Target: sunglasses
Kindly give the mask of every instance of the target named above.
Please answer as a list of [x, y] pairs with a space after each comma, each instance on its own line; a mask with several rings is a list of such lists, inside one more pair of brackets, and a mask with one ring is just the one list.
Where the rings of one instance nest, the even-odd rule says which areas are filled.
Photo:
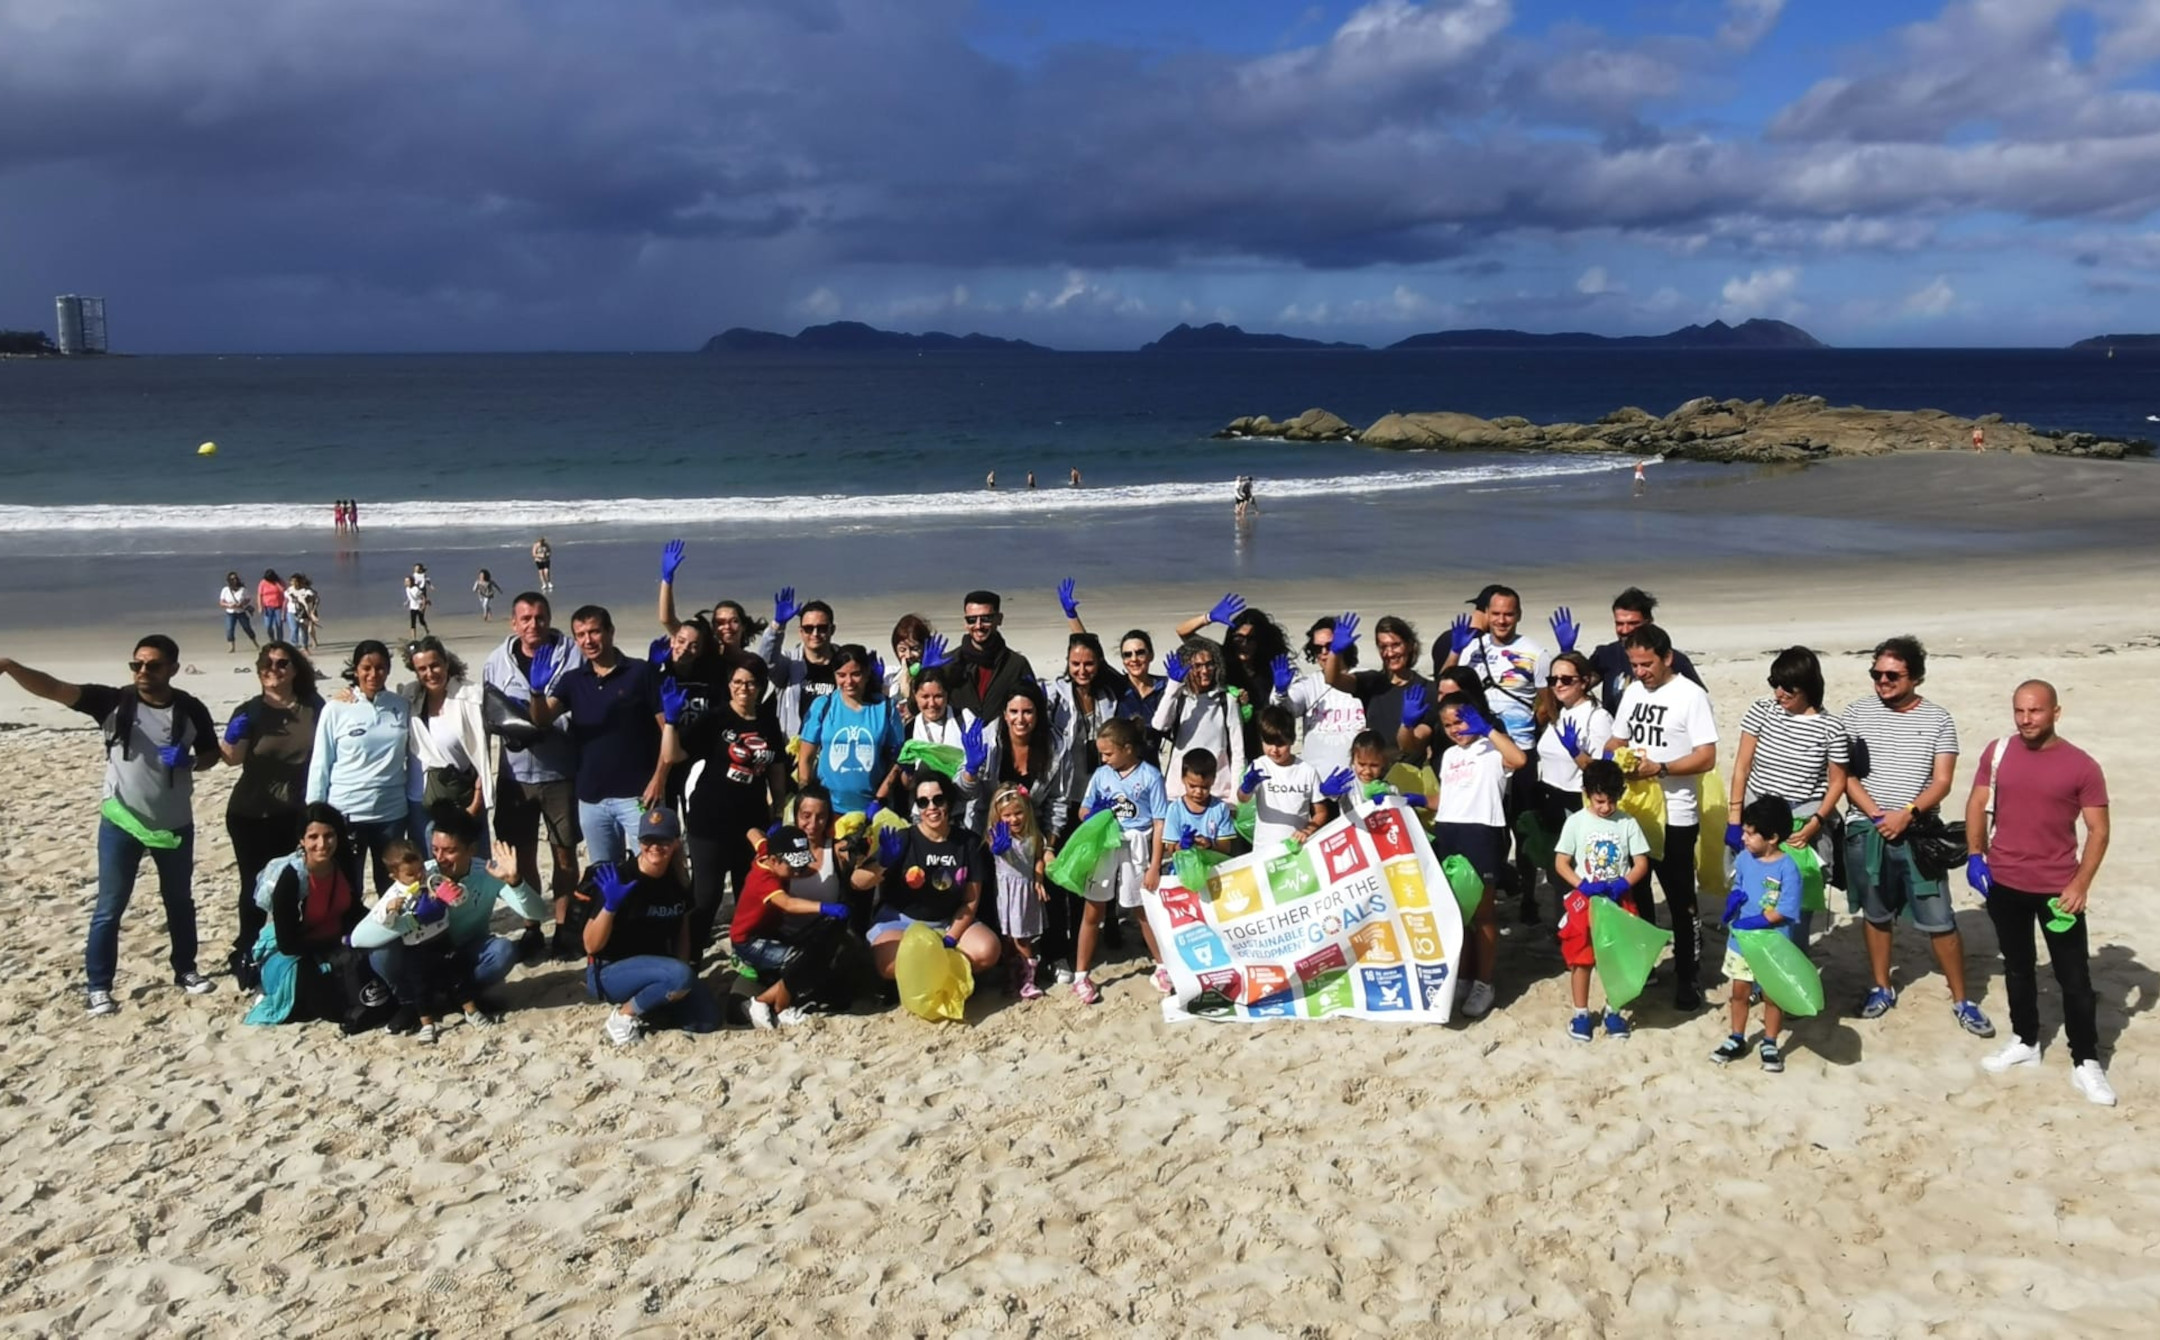
[[833, 625], [828, 623], [815, 625], [804, 623], [799, 626], [802, 633], [806, 635], [817, 634], [830, 634], [833, 629]]
[[1875, 683], [1894, 683], [1908, 678], [1908, 673], [1903, 671], [1869, 670], [1869, 676]]
[[1149, 650], [1140, 648], [1121, 650], [1121, 658], [1125, 660], [1143, 660], [1150, 659], [1152, 654]]
[[265, 661], [263, 668], [266, 671], [291, 670], [295, 668], [294, 662], [288, 659], [279, 658]]
[[1332, 653], [1332, 643], [1323, 644], [1315, 642], [1307, 645], [1304, 650], [1304, 656], [1309, 661], [1316, 662], [1323, 656]]
[[1767, 685], [1775, 692], [1796, 693], [1800, 692], [1800, 686], [1796, 683], [1774, 679], [1766, 680]]
[[997, 614], [988, 614], [984, 615], [964, 615], [964, 623], [969, 626], [977, 626], [994, 624], [998, 622], [1001, 616]]
[[1552, 675], [1548, 681], [1553, 685], [1574, 685], [1584, 683], [1583, 678], [1579, 676]]
[[158, 671], [170, 669], [170, 664], [161, 660], [132, 660], [126, 663], [128, 670], [132, 673], [141, 673]]
[[914, 803], [916, 810], [945, 809], [950, 807], [948, 801], [943, 795], [915, 797]]

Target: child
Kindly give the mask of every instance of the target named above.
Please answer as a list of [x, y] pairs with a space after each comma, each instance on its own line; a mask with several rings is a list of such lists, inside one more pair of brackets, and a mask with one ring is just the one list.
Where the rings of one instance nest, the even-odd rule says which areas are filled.
[[[1195, 748], [1184, 756], [1181, 772], [1182, 795], [1168, 804], [1153, 825], [1151, 847], [1144, 884], [1147, 893], [1158, 892], [1162, 874], [1174, 851], [1201, 848], [1230, 853], [1242, 846], [1231, 807], [1213, 794], [1220, 765], [1211, 751]], [[1151, 954], [1157, 959], [1152, 981], [1159, 991], [1168, 996], [1175, 988], [1150, 931], [1147, 937]]]
[[846, 901], [820, 901], [816, 896], [820, 862], [808, 835], [802, 828], [783, 826], [755, 837], [753, 862], [744, 881], [728, 937], [734, 953], [755, 972], [755, 981], [764, 988], [747, 1003], [746, 1012], [752, 1027], [763, 1030], [800, 1023], [807, 1016], [796, 1002], [813, 994], [827, 980], [846, 931], [850, 909]]
[[1433, 849], [1437, 861], [1457, 854], [1467, 859], [1484, 885], [1473, 923], [1474, 935], [1465, 939], [1471, 982], [1464, 1000], [1465, 1017], [1476, 1020], [1491, 1011], [1498, 935], [1493, 893], [1508, 856], [1509, 836], [1503, 804], [1509, 774], [1529, 762], [1526, 752], [1482, 714], [1482, 707], [1466, 695], [1452, 692], [1440, 700], [1441, 727], [1452, 746], [1439, 758], [1440, 794], [1435, 816]]
[[998, 922], [1017, 965], [1019, 999], [1036, 1000], [1046, 994], [1036, 980], [1039, 966], [1034, 941], [1043, 931], [1049, 894], [1045, 876], [1046, 846], [1036, 820], [1033, 806], [1024, 790], [1008, 786], [996, 792], [989, 810], [995, 821], [988, 839], [997, 880], [996, 901]]
[[[1778, 796], [1763, 796], [1748, 804], [1742, 812], [1744, 850], [1736, 857], [1733, 881], [1723, 920], [1734, 931], [1773, 929], [1792, 940], [1801, 913], [1802, 877], [1794, 859], [1781, 847], [1794, 830], [1790, 805]], [[1729, 939], [1723, 965], [1731, 983], [1729, 1015], [1732, 1033], [1710, 1058], [1722, 1065], [1744, 1056], [1748, 1050], [1745, 1034], [1754, 979], [1744, 956]], [[1766, 999], [1763, 1006], [1764, 1030], [1759, 1053], [1765, 1072], [1780, 1073], [1785, 1067], [1777, 1040], [1784, 1024], [1781, 1008]]]
[[[448, 911], [462, 898], [463, 888], [449, 879], [430, 877], [420, 850], [411, 842], [396, 840], [385, 844], [383, 860], [392, 882], [371, 914], [385, 927], [398, 933], [402, 945], [413, 948], [434, 941], [448, 931]], [[399, 1003], [418, 1010], [417, 1041], [432, 1045], [439, 1037], [439, 1015], [433, 998]], [[464, 1006], [468, 1019], [480, 1013], [477, 1002], [468, 1001]], [[414, 982], [423, 983], [433, 974], [424, 969]]]
[[1253, 844], [1255, 851], [1270, 852], [1282, 844], [1301, 844], [1333, 817], [1333, 809], [1321, 791], [1322, 780], [1314, 767], [1295, 758], [1296, 719], [1283, 706], [1272, 704], [1260, 711], [1258, 723], [1264, 758], [1248, 766], [1236, 795], [1240, 802], [1251, 796], [1255, 807]]
[[472, 589], [478, 595], [484, 622], [492, 622], [492, 602], [500, 593], [500, 588], [487, 569], [483, 568], [479, 572]]
[[1406, 794], [1382, 780], [1389, 767], [1390, 752], [1379, 732], [1368, 729], [1359, 732], [1352, 740], [1347, 780], [1341, 770], [1322, 780], [1320, 787], [1321, 794], [1332, 798], [1351, 819], [1361, 822], [1370, 817], [1376, 807], [1374, 801], [1379, 795], [1401, 794], [1412, 811], [1422, 811], [1425, 817], [1421, 822], [1429, 823], [1438, 798], [1417, 794]]
[[[1127, 718], [1114, 718], [1098, 728], [1096, 743], [1102, 763], [1089, 782], [1078, 818], [1082, 823], [1098, 810], [1111, 809], [1116, 813], [1125, 849], [1119, 858], [1100, 867], [1082, 892], [1086, 901], [1076, 949], [1073, 993], [1086, 1004], [1098, 1003], [1101, 995], [1090, 975], [1106, 908], [1114, 898], [1120, 908], [1141, 908], [1144, 873], [1150, 861], [1156, 821], [1165, 807], [1164, 783], [1159, 769], [1140, 758], [1140, 728]], [[1139, 923], [1152, 960], [1161, 962], [1152, 929], [1143, 915]]]
[[[1588, 1003], [1589, 984], [1595, 956], [1590, 936], [1590, 897], [1608, 897], [1631, 914], [1636, 912], [1631, 887], [1648, 876], [1648, 842], [1637, 820], [1617, 809], [1627, 783], [1622, 770], [1610, 760], [1594, 760], [1581, 771], [1584, 808], [1568, 816], [1555, 847], [1554, 868], [1566, 892], [1557, 929], [1564, 962], [1569, 968], [1574, 1012], [1567, 1032], [1575, 1041], [1587, 1043], [1593, 1040], [1593, 1025]], [[1627, 1019], [1608, 1003], [1604, 1021], [1607, 1037], [1624, 1040], [1632, 1034]]]

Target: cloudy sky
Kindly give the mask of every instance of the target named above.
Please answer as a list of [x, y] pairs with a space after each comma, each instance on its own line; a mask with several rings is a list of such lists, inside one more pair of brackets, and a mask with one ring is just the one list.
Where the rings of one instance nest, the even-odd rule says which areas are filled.
[[0, 327], [51, 327], [54, 292], [106, 294], [115, 345], [136, 351], [684, 348], [731, 324], [784, 329], [845, 317], [903, 329], [981, 330], [1071, 348], [1131, 347], [1182, 319], [1374, 342], [1460, 325], [1646, 333], [1715, 317], [1779, 316], [1847, 345], [2057, 344], [2100, 331], [2160, 329], [2160, 0], [721, 0], [0, 0]]

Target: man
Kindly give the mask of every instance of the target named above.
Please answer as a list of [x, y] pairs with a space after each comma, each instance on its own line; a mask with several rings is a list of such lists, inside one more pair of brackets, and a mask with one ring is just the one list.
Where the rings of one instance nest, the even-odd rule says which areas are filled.
[[980, 717], [1002, 717], [1005, 705], [1023, 680], [1035, 679], [1029, 660], [1009, 647], [1001, 637], [1001, 597], [995, 591], [977, 590], [965, 595], [963, 607], [966, 635], [957, 651], [958, 665], [950, 701], [955, 712], [964, 709]]
[[[1679, 675], [1670, 637], [1654, 623], [1640, 624], [1622, 640], [1634, 678], [1620, 697], [1614, 725], [1617, 733], [1604, 749], [1631, 748], [1637, 759], [1632, 778], [1658, 780], [1665, 797], [1666, 820], [1663, 855], [1653, 857], [1652, 872], [1668, 899], [1674, 936], [1675, 1008], [1688, 1013], [1701, 1007], [1695, 856], [1699, 832], [1698, 777], [1716, 769], [1718, 735], [1710, 700], [1702, 686]], [[1655, 923], [1649, 878], [1635, 891], [1642, 916]]]
[[[570, 897], [579, 877], [574, 779], [578, 753], [565, 721], [557, 721], [534, 741], [518, 748], [506, 737], [496, 794], [495, 833], [514, 848], [517, 871], [537, 874], [539, 837], [544, 830], [551, 852], [550, 892], [554, 901], [554, 957], [566, 961], [583, 957], [583, 951], [565, 931]], [[551, 603], [544, 594], [528, 591], [514, 598], [510, 636], [486, 659], [482, 680], [528, 714], [533, 693], [528, 681], [534, 656], [542, 647], [548, 648], [555, 667], [565, 672], [583, 664], [583, 655], [567, 637], [551, 628]], [[537, 926], [528, 930], [527, 952], [537, 953]]]
[[[1519, 593], [1505, 585], [1489, 584], [1468, 602], [1483, 619], [1461, 619], [1451, 637], [1452, 649], [1439, 668], [1443, 670], [1463, 663], [1476, 671], [1484, 682], [1487, 708], [1517, 746], [1526, 750], [1535, 748], [1537, 732], [1534, 709], [1538, 692], [1545, 684], [1551, 655], [1536, 641], [1520, 632], [1521, 607]], [[1525, 924], [1535, 923], [1538, 870], [1522, 842], [1517, 839], [1509, 879], [1520, 899], [1519, 920]], [[1537, 805], [1537, 768], [1525, 767], [1509, 775], [1502, 813], [1512, 835], [1519, 815]]]
[[[1621, 695], [1634, 677], [1623, 640], [1635, 630], [1651, 622], [1658, 603], [1654, 595], [1630, 586], [1614, 598], [1611, 609], [1616, 640], [1594, 649], [1590, 656], [1593, 669], [1599, 679], [1602, 705], [1608, 713], [1616, 712]], [[1672, 664], [1674, 672], [1700, 686], [1702, 681], [1686, 654], [1675, 649]]]
[[571, 632], [585, 663], [556, 675], [548, 648], [535, 654], [530, 669], [533, 723], [546, 726], [566, 713], [570, 718], [570, 736], [577, 746], [575, 783], [579, 823], [590, 865], [613, 864], [633, 854], [633, 839], [644, 812], [658, 806], [664, 799], [668, 769], [660, 747], [663, 723], [659, 675], [648, 661], [624, 657], [615, 646], [611, 614], [603, 607], [587, 604], [572, 613]]
[[[755, 652], [766, 662], [780, 726], [791, 740], [800, 737], [802, 724], [812, 702], [834, 691], [836, 619], [830, 605], [819, 599], [797, 607], [794, 587], [784, 587], [774, 598], [774, 618], [760, 635]], [[786, 624], [800, 616], [798, 651], [791, 655], [782, 653], [782, 640]]]
[[1889, 982], [1893, 921], [1900, 910], [1909, 911], [1916, 926], [1931, 936], [1933, 951], [1948, 986], [1957, 1023], [1974, 1036], [1992, 1037], [1994, 1025], [1966, 995], [1961, 943], [1945, 882], [1924, 876], [1903, 839], [1917, 814], [1932, 813], [1951, 791], [1959, 745], [1955, 725], [1947, 711], [1923, 699], [1917, 691], [1925, 676], [1925, 650], [1916, 638], [1892, 636], [1874, 650], [1870, 671], [1875, 693], [1850, 704], [1842, 714], [1852, 753], [1847, 789], [1846, 862], [1850, 889], [1861, 896], [1866, 941], [1874, 983], [1858, 1011], [1863, 1019], [1879, 1018], [1897, 1003], [1898, 994]]
[[97, 832], [98, 890], [85, 956], [87, 1014], [98, 1018], [118, 1010], [112, 991], [117, 964], [120, 921], [131, 898], [142, 859], [147, 852], [156, 870], [170, 934], [170, 965], [176, 985], [193, 996], [210, 992], [215, 985], [196, 971], [197, 925], [191, 886], [193, 855], [192, 776], [217, 764], [219, 736], [204, 705], [170, 683], [180, 661], [174, 640], [156, 633], [139, 639], [128, 665], [133, 680], [129, 688], [68, 683], [0, 656], [0, 675], [10, 675], [28, 692], [99, 721], [106, 755], [103, 804]]
[[[2015, 735], [1984, 748], [1966, 808], [1968, 847], [1967, 879], [1983, 897], [2003, 955], [2014, 1039], [1981, 1065], [1992, 1074], [2041, 1061], [2033, 926], [2041, 925], [2063, 1004], [2064, 1028], [2071, 1050], [2073, 1087], [2094, 1104], [2113, 1106], [2117, 1100], [2098, 1057], [2095, 994], [2090, 975], [2086, 915], [2091, 887], [2110, 842], [2110, 817], [2105, 778], [2096, 760], [2055, 733], [2061, 710], [2055, 688], [2045, 681], [2031, 680], [2017, 687], [2012, 701]], [[2076, 828], [2083, 820], [2085, 847], [2079, 854]]]

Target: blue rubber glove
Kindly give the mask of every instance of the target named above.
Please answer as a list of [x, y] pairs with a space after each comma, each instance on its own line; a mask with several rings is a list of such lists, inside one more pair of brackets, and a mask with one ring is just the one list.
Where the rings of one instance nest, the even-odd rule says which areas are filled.
[[1249, 766], [1241, 779], [1239, 786], [1240, 794], [1251, 795], [1258, 790], [1263, 780], [1263, 772], [1256, 763]]
[[1011, 850], [1013, 843], [1013, 836], [1009, 825], [1001, 819], [994, 825], [990, 839], [990, 849], [993, 855], [1003, 855]]
[[1573, 722], [1563, 719], [1559, 723], [1556, 729], [1556, 737], [1561, 746], [1567, 753], [1571, 759], [1580, 757], [1584, 752], [1579, 730]]
[[223, 733], [223, 742], [228, 745], [237, 745], [246, 735], [250, 725], [250, 719], [246, 714], [236, 712], [228, 722]]
[[870, 658], [869, 672], [873, 694], [880, 692], [887, 679], [888, 669], [879, 653], [871, 652]]
[[167, 769], [176, 769], [186, 765], [188, 758], [188, 750], [183, 746], [176, 743], [159, 748], [158, 755], [161, 762]]
[[1173, 652], [1166, 657], [1164, 663], [1165, 673], [1171, 681], [1182, 684], [1186, 676], [1186, 666], [1183, 660], [1177, 653]]
[[888, 829], [878, 839], [878, 865], [889, 866], [900, 859], [904, 851], [906, 843], [906, 834], [904, 830]]
[[1424, 720], [1430, 710], [1432, 699], [1428, 687], [1421, 683], [1410, 683], [1403, 688], [1401, 718], [1404, 725], [1414, 725]]
[[1271, 663], [1272, 682], [1276, 693], [1285, 693], [1294, 681], [1295, 673], [1287, 654], [1279, 654]]
[[1724, 843], [1729, 850], [1736, 853], [1742, 850], [1744, 846], [1743, 825], [1737, 822], [1733, 822], [1726, 825], [1724, 837]]
[[1759, 913], [1754, 915], [1737, 919], [1731, 923], [1731, 929], [1736, 932], [1747, 931], [1773, 929], [1775, 925], [1765, 916]]
[[1605, 882], [1605, 891], [1603, 896], [1617, 904], [1630, 893], [1630, 882], [1623, 878], [1616, 878]]
[[800, 609], [795, 600], [795, 588], [787, 585], [774, 595], [774, 624], [783, 626], [795, 618]]
[[667, 543], [663, 550], [660, 566], [660, 580], [664, 583], [672, 584], [685, 556], [685, 544], [680, 538]]
[[957, 938], [950, 935], [946, 935], [942, 937], [943, 947], [948, 950], [952, 950], [957, 948]]
[[1551, 617], [1550, 624], [1559, 650], [1563, 652], [1574, 651], [1581, 630], [1572, 619], [1571, 611], [1565, 606], [1558, 608]]
[[850, 914], [850, 910], [847, 904], [835, 902], [821, 902], [818, 906], [820, 915], [825, 918], [842, 921], [847, 920]]
[[1466, 613], [1457, 616], [1450, 628], [1450, 640], [1451, 650], [1459, 656], [1477, 637], [1477, 631], [1474, 626], [1470, 615]]
[[1234, 593], [1228, 593], [1211, 607], [1208, 616], [1209, 622], [1228, 626], [1246, 607], [1246, 603], [1242, 597]]
[[1729, 926], [1745, 907], [1747, 900], [1747, 894], [1736, 890], [1730, 894], [1722, 914], [1720, 922], [1721, 926]]
[[1320, 788], [1322, 795], [1331, 798], [1340, 798], [1350, 793], [1357, 785], [1354, 772], [1347, 768], [1338, 768], [1322, 780]]
[[1341, 657], [1355, 644], [1358, 636], [1359, 618], [1355, 613], [1346, 612], [1335, 619], [1332, 629], [1332, 640], [1330, 650], [1333, 655]]
[[1587, 898], [1605, 896], [1608, 882], [1604, 881], [1585, 880], [1578, 884], [1575, 891]]
[[1401, 798], [1411, 807], [1431, 810], [1436, 807], [1436, 802], [1433, 798], [1420, 794], [1404, 793]]
[[1482, 738], [1490, 736], [1496, 729], [1475, 706], [1466, 706], [1458, 710], [1458, 721], [1462, 730], [1475, 737]]
[[663, 666], [670, 660], [672, 649], [671, 637], [663, 636], [654, 639], [649, 645], [647, 658], [649, 663], [655, 667]]
[[418, 925], [433, 925], [445, 919], [449, 912], [449, 905], [440, 901], [427, 891], [423, 890], [413, 900], [407, 909]]
[[666, 724], [678, 724], [682, 713], [688, 705], [689, 697], [687, 691], [671, 679], [663, 679], [659, 691], [663, 719]]
[[602, 864], [594, 868], [594, 886], [601, 896], [603, 909], [611, 913], [618, 911], [626, 900], [632, 887], [612, 864]]
[[923, 646], [921, 665], [926, 669], [938, 668], [951, 664], [953, 659], [946, 639], [941, 635], [931, 635]]
[[552, 639], [542, 645], [533, 653], [527, 678], [529, 686], [534, 694], [544, 696], [553, 678], [561, 645]]
[[1187, 827], [1181, 831], [1177, 845], [1179, 851], [1189, 851], [1193, 849], [1196, 839], [1195, 831]]
[[1984, 899], [1990, 897], [1992, 892], [1992, 875], [1987, 859], [1984, 855], [1970, 855], [1967, 861], [1965, 874], [1969, 885]]
[[962, 731], [962, 742], [964, 754], [964, 768], [968, 773], [979, 776], [986, 770], [988, 762], [988, 745], [986, 740], [984, 723], [979, 719], [969, 723]]
[[1058, 589], [1058, 597], [1065, 616], [1069, 619], [1079, 618], [1079, 604], [1076, 593], [1075, 579], [1066, 576], [1060, 583]]
[[874, 820], [883, 807], [880, 801], [873, 799], [867, 803], [864, 815], [866, 824]]

